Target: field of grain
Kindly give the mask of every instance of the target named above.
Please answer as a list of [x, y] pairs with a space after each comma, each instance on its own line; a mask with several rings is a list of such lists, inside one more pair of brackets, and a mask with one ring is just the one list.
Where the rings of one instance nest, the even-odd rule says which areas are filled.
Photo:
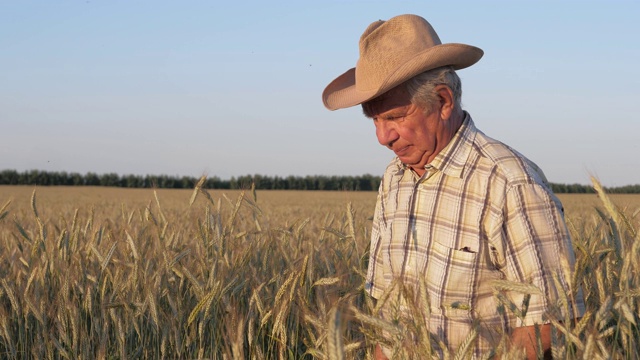
[[[64, 187], [4, 186], [0, 185], [0, 201], [5, 202], [12, 199], [12, 208], [17, 211], [31, 212], [31, 197], [35, 189], [41, 212], [58, 214], [77, 209], [91, 209], [105, 211], [120, 209], [124, 206], [132, 209], [155, 205], [154, 189], [139, 189], [94, 187]], [[350, 201], [355, 208], [372, 216], [376, 198], [376, 192], [301, 191], [271, 190], [258, 190], [256, 194], [258, 203], [265, 212], [286, 221], [298, 216], [315, 217], [329, 212], [342, 213]], [[565, 208], [567, 218], [575, 220], [596, 215], [595, 208], [605, 209], [597, 194], [557, 194]], [[156, 192], [163, 208], [168, 211], [187, 211], [193, 190], [156, 189]], [[612, 194], [608, 196], [622, 212], [631, 214], [640, 208], [640, 194]], [[249, 197], [253, 196], [249, 191], [229, 190], [208, 190], [212, 197], [218, 199], [225, 195], [231, 199], [236, 199], [242, 192]]]
[[[372, 316], [377, 310], [363, 293], [363, 280], [366, 269], [369, 230], [376, 194], [371, 192], [225, 191], [195, 191], [70, 187], [44, 187], [0, 186], [0, 358], [138, 358], [293, 359], [305, 358], [338, 359], [370, 358], [374, 343], [385, 340], [401, 358], [428, 358], [430, 349], [407, 340], [421, 331], [415, 323], [387, 324]], [[640, 243], [637, 233], [640, 196], [561, 195], [578, 260], [573, 281], [584, 289], [588, 311], [579, 323], [553, 317], [555, 358], [636, 358], [640, 357], [639, 308]], [[513, 355], [507, 343], [495, 353], [505, 358]], [[570, 303], [571, 294], [567, 294], [561, 307]], [[382, 339], [381, 330], [395, 334]], [[457, 356], [465, 357], [467, 349], [461, 349]]]

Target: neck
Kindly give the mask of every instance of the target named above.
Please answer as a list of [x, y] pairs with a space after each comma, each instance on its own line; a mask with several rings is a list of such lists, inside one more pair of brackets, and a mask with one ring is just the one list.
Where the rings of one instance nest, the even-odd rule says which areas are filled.
[[[450, 142], [460, 128], [464, 120], [464, 112], [459, 108], [453, 111], [448, 119], [442, 121], [442, 127], [440, 132], [439, 130], [438, 143], [436, 149], [428, 158], [426, 164], [431, 163], [436, 157]], [[421, 177], [426, 171], [423, 166], [417, 166], [415, 167], [411, 166], [411, 169]]]

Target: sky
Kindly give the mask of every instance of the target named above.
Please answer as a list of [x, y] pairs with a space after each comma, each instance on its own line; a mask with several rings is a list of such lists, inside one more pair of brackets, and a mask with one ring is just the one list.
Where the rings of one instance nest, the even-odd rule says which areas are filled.
[[382, 174], [394, 154], [377, 142], [373, 122], [363, 116], [360, 106], [331, 112], [323, 107], [320, 94], [328, 83], [357, 63], [359, 37], [370, 22], [408, 13], [421, 15], [432, 24], [443, 43], [455, 42], [481, 47], [486, 54], [476, 65], [459, 71], [463, 86], [462, 107], [470, 113], [479, 130], [511, 146], [540, 166], [550, 182], [590, 184], [590, 176], [596, 176], [606, 187], [640, 183], [640, 124], [637, 107], [640, 99], [640, 1], [407, 1], [347, 0], [297, 1], [56, 0], [0, 0], [0, 169], [133, 174], [140, 175], [217, 176], [223, 179], [250, 174], [281, 176]]

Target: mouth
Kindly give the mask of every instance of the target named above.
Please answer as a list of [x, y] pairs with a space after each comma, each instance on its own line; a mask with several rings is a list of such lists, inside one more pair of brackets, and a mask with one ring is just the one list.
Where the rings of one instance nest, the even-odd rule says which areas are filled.
[[398, 156], [402, 156], [406, 154], [408, 151], [410, 147], [410, 145], [406, 145], [408, 146], [403, 146], [396, 149], [393, 149], [394, 153]]

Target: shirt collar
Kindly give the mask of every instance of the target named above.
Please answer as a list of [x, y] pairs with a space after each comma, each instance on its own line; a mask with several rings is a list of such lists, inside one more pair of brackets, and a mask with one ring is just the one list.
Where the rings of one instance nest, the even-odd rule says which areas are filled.
[[462, 177], [464, 168], [466, 164], [472, 149], [472, 145], [477, 131], [470, 115], [465, 110], [463, 123], [449, 143], [433, 160], [430, 165], [449, 176], [460, 178]]

